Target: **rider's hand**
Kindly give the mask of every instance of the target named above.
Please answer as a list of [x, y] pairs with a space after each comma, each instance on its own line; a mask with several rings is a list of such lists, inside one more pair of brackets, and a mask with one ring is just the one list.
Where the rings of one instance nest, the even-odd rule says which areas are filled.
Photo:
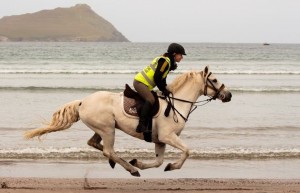
[[172, 93], [168, 90], [166, 89], [163, 91], [162, 92], [164, 96], [169, 96], [170, 93]]

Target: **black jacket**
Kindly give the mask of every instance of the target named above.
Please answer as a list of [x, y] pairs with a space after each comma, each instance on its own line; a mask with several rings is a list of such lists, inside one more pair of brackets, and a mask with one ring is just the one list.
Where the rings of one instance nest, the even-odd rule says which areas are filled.
[[[154, 74], [154, 79], [155, 83], [159, 89], [161, 91], [162, 91], [166, 90], [166, 86], [167, 86], [166, 80], [167, 76], [164, 78], [163, 79], [163, 74], [169, 69], [163, 64], [167, 61], [163, 58], [161, 58], [158, 60], [158, 64], [156, 70]], [[167, 53], [163, 55], [169, 58], [171, 62], [171, 65], [170, 70], [175, 70], [177, 65], [176, 64], [173, 56]]]

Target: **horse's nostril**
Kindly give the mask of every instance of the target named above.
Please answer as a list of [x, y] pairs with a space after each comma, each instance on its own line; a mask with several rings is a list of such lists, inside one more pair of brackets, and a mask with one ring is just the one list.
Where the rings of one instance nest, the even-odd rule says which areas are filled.
[[222, 100], [226, 98], [227, 97], [223, 94], [220, 94], [220, 97]]
[[225, 102], [227, 102], [231, 101], [232, 96], [231, 92], [227, 92], [224, 97], [222, 101]]

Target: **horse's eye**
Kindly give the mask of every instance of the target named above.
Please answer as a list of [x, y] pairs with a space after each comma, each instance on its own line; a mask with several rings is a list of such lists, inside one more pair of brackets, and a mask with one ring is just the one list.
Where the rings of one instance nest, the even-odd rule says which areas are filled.
[[217, 79], [215, 79], [211, 80], [215, 83], [217, 83]]

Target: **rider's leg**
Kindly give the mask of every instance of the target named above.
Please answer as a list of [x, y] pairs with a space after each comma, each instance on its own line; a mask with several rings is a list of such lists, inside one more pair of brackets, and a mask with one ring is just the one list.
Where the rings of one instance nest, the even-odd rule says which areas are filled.
[[142, 132], [146, 132], [147, 130], [150, 117], [150, 113], [152, 108], [152, 104], [148, 101], [145, 101], [145, 102], [141, 110], [140, 119], [139, 118], [139, 123], [136, 129], [136, 132], [140, 133]]
[[145, 101], [145, 102], [141, 110], [141, 112], [138, 127], [137, 125], [136, 132], [138, 132], [139, 133], [147, 131], [147, 126], [149, 119], [151, 119], [150, 115], [152, 108], [153, 105], [155, 101], [155, 99], [148, 87], [142, 83], [135, 80], [133, 84], [135, 89], [139, 94]]

